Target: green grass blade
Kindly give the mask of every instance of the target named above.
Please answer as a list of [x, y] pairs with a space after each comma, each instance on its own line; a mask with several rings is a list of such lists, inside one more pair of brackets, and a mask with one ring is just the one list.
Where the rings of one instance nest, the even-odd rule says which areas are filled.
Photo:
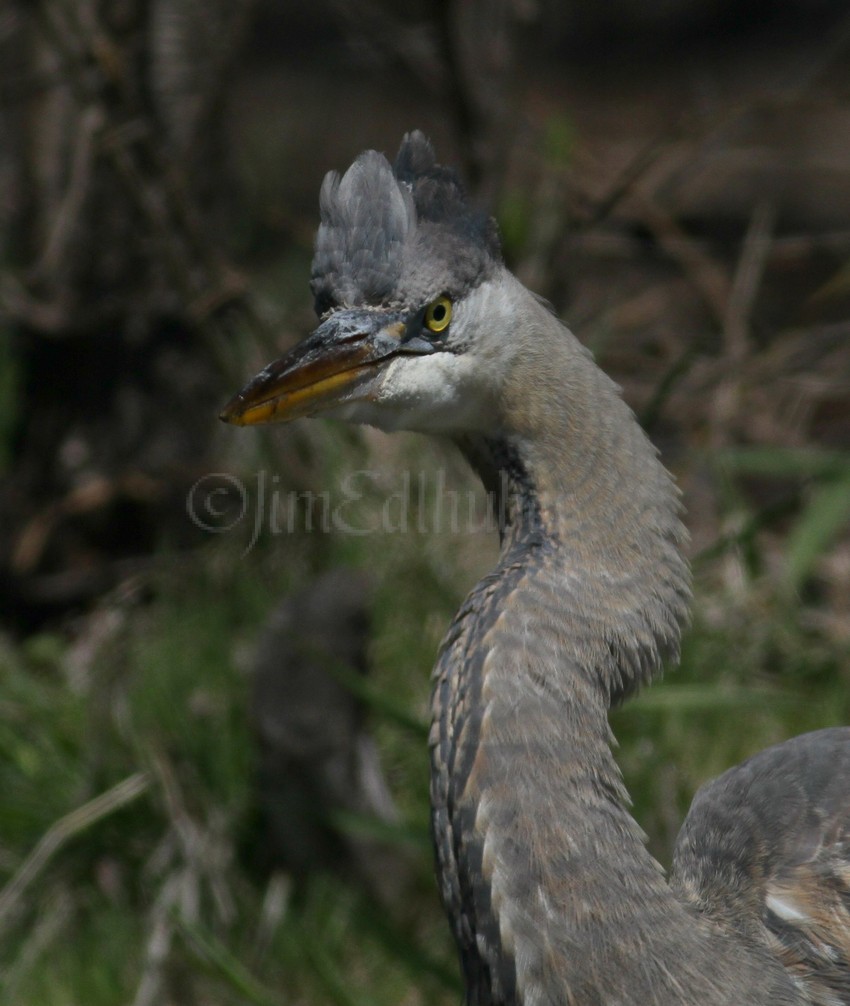
[[662, 684], [638, 694], [628, 705], [629, 712], [636, 710], [650, 712], [704, 713], [729, 709], [736, 710], [748, 705], [763, 704], [767, 701], [773, 702], [790, 701], [792, 697], [762, 688], [750, 687], [689, 684]]
[[351, 983], [341, 972], [333, 958], [321, 948], [317, 942], [304, 940], [303, 945], [305, 956], [310, 963], [315, 974], [336, 1006], [369, 1006], [367, 1000], [351, 992]]
[[828, 481], [813, 489], [810, 500], [789, 536], [787, 551], [787, 574], [790, 585], [797, 590], [811, 573], [818, 559], [827, 549], [850, 519], [850, 467], [842, 477]]
[[429, 732], [429, 724], [415, 716], [403, 705], [387, 695], [364, 676], [344, 666], [329, 663], [326, 666], [327, 672], [377, 715], [386, 721], [392, 722], [403, 729], [420, 738], [427, 739]]
[[379, 907], [369, 903], [362, 903], [361, 911], [364, 924], [372, 935], [382, 943], [396, 961], [405, 968], [417, 987], [421, 989], [425, 979], [431, 979], [446, 989], [460, 996], [463, 992], [459, 970], [455, 964], [447, 965], [417, 945], [407, 933]]
[[405, 846], [430, 852], [432, 845], [428, 829], [408, 822], [388, 822], [374, 816], [341, 810], [336, 810], [327, 815], [329, 823], [342, 833], [355, 837], [373, 840], [396, 846]]
[[125, 779], [108, 790], [67, 814], [49, 828], [9, 882], [0, 893], [0, 924], [11, 914], [14, 906], [56, 853], [71, 839], [139, 797], [148, 789], [149, 781], [145, 773], [139, 772]]
[[791, 448], [772, 446], [732, 448], [718, 452], [716, 459], [719, 466], [729, 471], [740, 474], [798, 478], [803, 477], [832, 477], [846, 473], [850, 468], [850, 454], [845, 452], [802, 448]]
[[208, 972], [217, 976], [242, 998], [255, 1006], [280, 1006], [281, 1000], [280, 995], [265, 987], [231, 952], [223, 943], [203, 927], [176, 915], [174, 922], [187, 947], [199, 963], [203, 965]]

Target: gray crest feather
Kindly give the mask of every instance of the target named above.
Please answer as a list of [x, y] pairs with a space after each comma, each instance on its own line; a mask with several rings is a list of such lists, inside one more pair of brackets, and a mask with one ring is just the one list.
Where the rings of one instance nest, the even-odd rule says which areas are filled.
[[401, 250], [409, 233], [415, 226], [415, 211], [410, 191], [399, 185], [386, 158], [375, 151], [366, 151], [357, 158], [341, 178], [335, 171], [326, 175], [320, 193], [321, 224], [317, 235], [313, 269], [313, 285], [318, 307], [321, 291], [332, 291], [332, 300], [339, 304], [379, 303], [389, 299], [399, 279], [402, 259]]
[[317, 234], [311, 284], [319, 315], [340, 306], [418, 304], [422, 299], [444, 293], [460, 294], [483, 279], [501, 258], [495, 221], [471, 207], [456, 172], [437, 163], [432, 145], [420, 131], [405, 135], [393, 167], [378, 151], [363, 152], [341, 177], [334, 171], [325, 176], [320, 195], [321, 223]]

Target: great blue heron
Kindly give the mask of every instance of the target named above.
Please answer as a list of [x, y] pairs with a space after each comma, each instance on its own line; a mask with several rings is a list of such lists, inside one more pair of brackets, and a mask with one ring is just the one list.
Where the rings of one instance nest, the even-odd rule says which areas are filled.
[[257, 376], [224, 410], [224, 420], [249, 424], [320, 414], [378, 426], [447, 435], [458, 443], [487, 486], [499, 494], [505, 516], [499, 565], [472, 590], [448, 632], [435, 669], [432, 734], [432, 818], [442, 896], [459, 946], [470, 1006], [609, 1004], [709, 1005], [850, 1004], [850, 729], [825, 730], [799, 737], [757, 755], [699, 790], [678, 841], [669, 881], [646, 849], [612, 753], [607, 709], [654, 676], [664, 657], [675, 657], [690, 593], [677, 491], [614, 385], [558, 319], [504, 267], [493, 221], [470, 208], [455, 173], [437, 164], [430, 142], [417, 132], [405, 136], [394, 166], [373, 150], [359, 156], [345, 174], [325, 177], [311, 283], [321, 324], [308, 338]]

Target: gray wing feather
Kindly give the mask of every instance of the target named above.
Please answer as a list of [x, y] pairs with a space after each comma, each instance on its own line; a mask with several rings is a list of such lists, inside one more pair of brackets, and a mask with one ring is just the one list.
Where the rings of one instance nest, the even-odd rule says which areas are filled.
[[762, 752], [699, 789], [676, 844], [671, 882], [683, 898], [725, 928], [735, 931], [743, 940], [767, 946], [778, 957], [812, 1006], [850, 1005], [850, 728], [834, 728], [803, 735]]

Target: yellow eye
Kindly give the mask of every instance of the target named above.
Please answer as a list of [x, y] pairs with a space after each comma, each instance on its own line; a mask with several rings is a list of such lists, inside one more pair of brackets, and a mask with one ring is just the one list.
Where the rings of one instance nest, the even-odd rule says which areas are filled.
[[426, 326], [432, 333], [439, 333], [445, 330], [448, 326], [451, 320], [452, 314], [452, 306], [451, 302], [448, 298], [443, 296], [438, 298], [429, 305], [425, 311], [424, 320]]

